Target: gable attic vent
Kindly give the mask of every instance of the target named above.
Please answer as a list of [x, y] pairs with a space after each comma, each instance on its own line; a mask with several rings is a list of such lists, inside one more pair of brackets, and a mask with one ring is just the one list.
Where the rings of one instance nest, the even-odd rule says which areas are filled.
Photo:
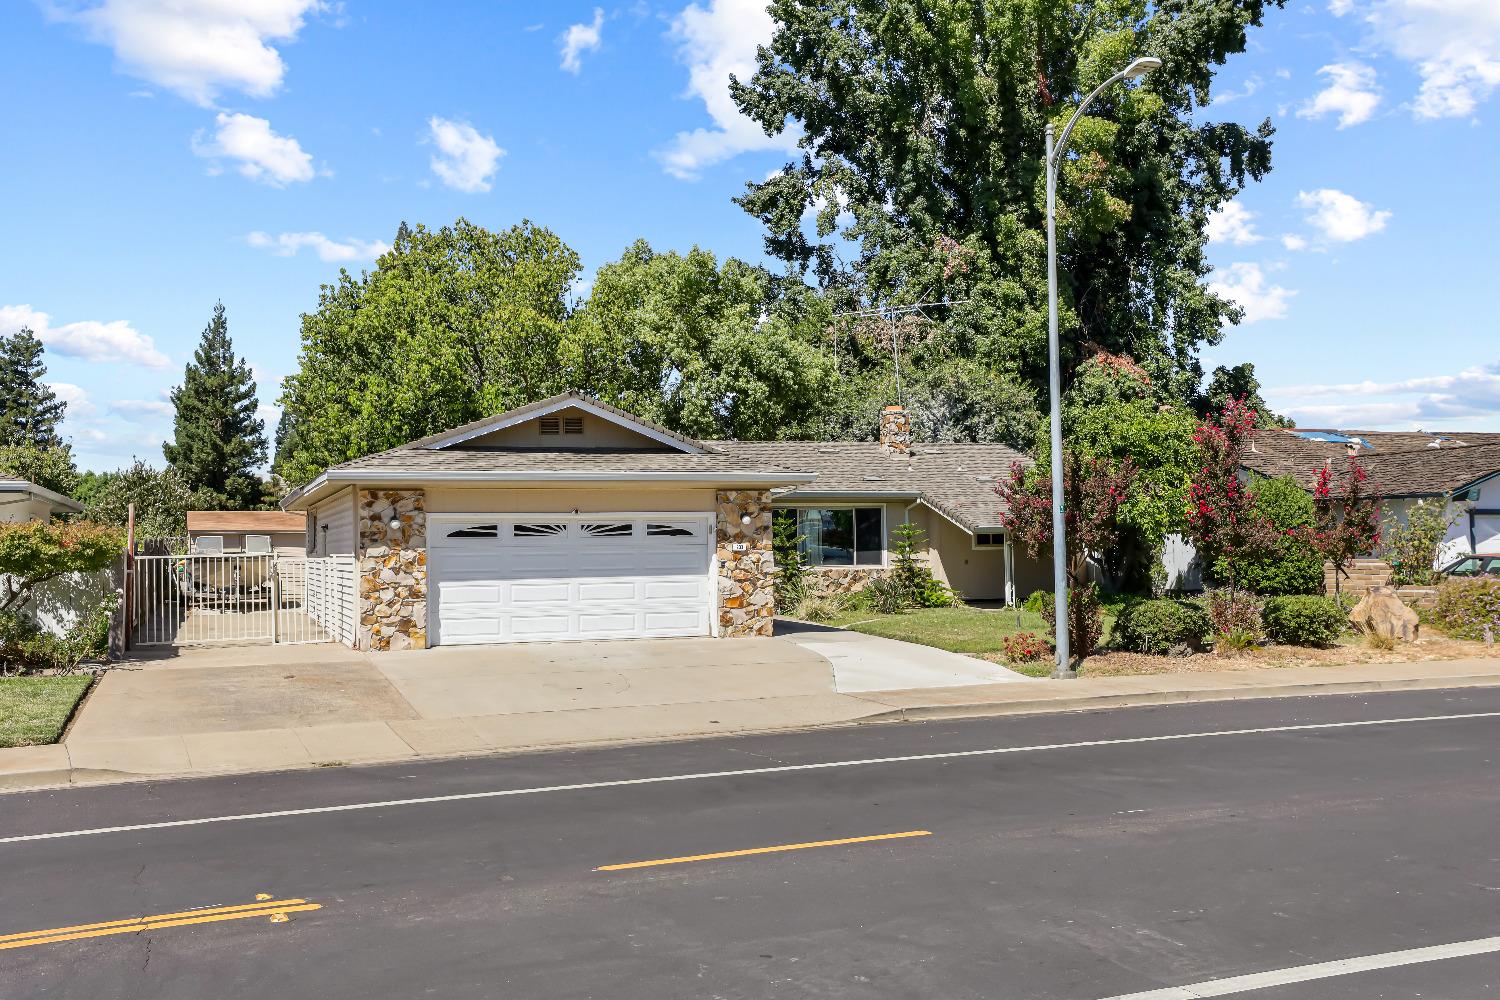
[[565, 434], [583, 434], [583, 420], [582, 416], [567, 416], [563, 418], [563, 429]]
[[541, 417], [538, 422], [538, 427], [540, 435], [556, 435], [560, 433], [560, 419], [557, 417]]

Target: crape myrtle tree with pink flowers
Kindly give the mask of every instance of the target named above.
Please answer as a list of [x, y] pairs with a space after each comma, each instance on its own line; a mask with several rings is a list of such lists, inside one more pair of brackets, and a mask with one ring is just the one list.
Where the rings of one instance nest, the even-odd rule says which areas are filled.
[[1242, 458], [1248, 441], [1258, 425], [1259, 414], [1242, 399], [1230, 399], [1218, 414], [1200, 424], [1192, 436], [1197, 449], [1197, 463], [1188, 492], [1187, 532], [1205, 566], [1223, 566], [1227, 586], [1232, 596], [1239, 590], [1238, 569], [1243, 562], [1267, 556], [1273, 551], [1278, 537], [1274, 525], [1256, 509], [1254, 496], [1241, 478]]
[[[1102, 636], [1102, 617], [1096, 585], [1089, 580], [1089, 560], [1118, 543], [1121, 528], [1120, 509], [1137, 480], [1138, 470], [1128, 458], [1117, 462], [1099, 458], [1086, 458], [1066, 450], [1063, 455], [1064, 477], [1065, 539], [1069, 587], [1068, 622], [1070, 649], [1079, 660], [1090, 655]], [[1024, 545], [1032, 559], [1049, 550], [1052, 542], [1052, 478], [1038, 467], [1029, 471], [1018, 462], [1012, 465], [1009, 479], [996, 486], [1005, 510], [1002, 521], [1007, 532]]]
[[1350, 456], [1341, 494], [1334, 491], [1335, 475], [1327, 465], [1320, 470], [1313, 494], [1316, 517], [1315, 524], [1303, 530], [1303, 536], [1334, 569], [1335, 598], [1342, 600], [1341, 584], [1355, 558], [1372, 553], [1381, 542], [1379, 502], [1369, 495], [1368, 474], [1355, 457]]

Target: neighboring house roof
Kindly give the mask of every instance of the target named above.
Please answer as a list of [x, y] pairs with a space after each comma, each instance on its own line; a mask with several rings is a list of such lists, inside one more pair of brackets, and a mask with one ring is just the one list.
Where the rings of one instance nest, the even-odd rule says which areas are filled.
[[604, 474], [725, 474], [748, 473], [785, 474], [791, 471], [770, 462], [748, 462], [739, 457], [711, 452], [692, 453], [662, 449], [600, 448], [552, 449], [473, 447], [458, 446], [437, 450], [412, 445], [345, 463], [330, 470], [367, 474], [373, 479], [389, 473], [494, 473], [503, 478], [541, 478], [551, 474], [599, 473]]
[[188, 511], [187, 516], [187, 530], [190, 535], [212, 533], [254, 533], [259, 534], [293, 532], [305, 532], [306, 514], [301, 512], [263, 511]]
[[[1500, 434], [1457, 432], [1439, 437], [1421, 432], [1385, 432], [1341, 431], [1330, 433], [1329, 437], [1359, 438], [1357, 457], [1368, 475], [1371, 488], [1377, 495], [1391, 497], [1449, 495], [1500, 472]], [[1337, 473], [1345, 470], [1349, 452], [1346, 440], [1320, 440], [1306, 435], [1326, 432], [1262, 430], [1253, 435], [1252, 448], [1243, 455], [1242, 464], [1254, 472], [1273, 477], [1289, 476], [1305, 489], [1314, 489], [1320, 469], [1327, 465]]]
[[912, 444], [910, 453], [887, 453], [877, 442], [755, 442], [715, 441], [707, 443], [730, 454], [763, 461], [773, 461], [788, 468], [817, 473], [815, 482], [778, 493], [778, 499], [839, 495], [918, 499], [967, 531], [1001, 527], [1005, 507], [995, 489], [1016, 462], [1029, 466], [1033, 460], [1006, 445], [962, 443]]
[[84, 509], [82, 504], [62, 494], [22, 479], [0, 478], [0, 494], [22, 494], [31, 498], [45, 501], [58, 510], [71, 513], [81, 513]]

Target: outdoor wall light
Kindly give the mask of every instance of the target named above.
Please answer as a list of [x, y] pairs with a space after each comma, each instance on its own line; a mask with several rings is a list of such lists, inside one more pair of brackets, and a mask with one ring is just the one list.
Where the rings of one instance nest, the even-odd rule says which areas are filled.
[[747, 513], [742, 515], [740, 519], [742, 524], [746, 526], [750, 525], [752, 521], [752, 517]]

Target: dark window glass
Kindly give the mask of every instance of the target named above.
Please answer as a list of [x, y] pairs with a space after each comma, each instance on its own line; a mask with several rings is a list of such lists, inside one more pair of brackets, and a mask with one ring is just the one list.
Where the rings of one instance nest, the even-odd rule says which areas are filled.
[[583, 524], [583, 530], [585, 535], [597, 537], [625, 537], [632, 536], [634, 532], [634, 525], [628, 522], [623, 523], [609, 523]]
[[880, 565], [884, 563], [883, 513], [881, 508], [859, 508], [854, 510], [856, 565]]
[[488, 524], [484, 525], [475, 525], [449, 532], [447, 537], [456, 538], [498, 538], [499, 533], [498, 524]]
[[695, 533], [690, 526], [675, 524], [669, 524], [649, 523], [647, 527], [647, 535], [655, 537], [693, 537]]
[[849, 509], [804, 509], [799, 512], [799, 529], [802, 536], [802, 551], [809, 565], [820, 566], [854, 566], [854, 524], [853, 511]]
[[518, 523], [512, 526], [512, 536], [518, 538], [533, 538], [553, 536], [563, 534], [566, 526], [562, 524], [528, 524]]

